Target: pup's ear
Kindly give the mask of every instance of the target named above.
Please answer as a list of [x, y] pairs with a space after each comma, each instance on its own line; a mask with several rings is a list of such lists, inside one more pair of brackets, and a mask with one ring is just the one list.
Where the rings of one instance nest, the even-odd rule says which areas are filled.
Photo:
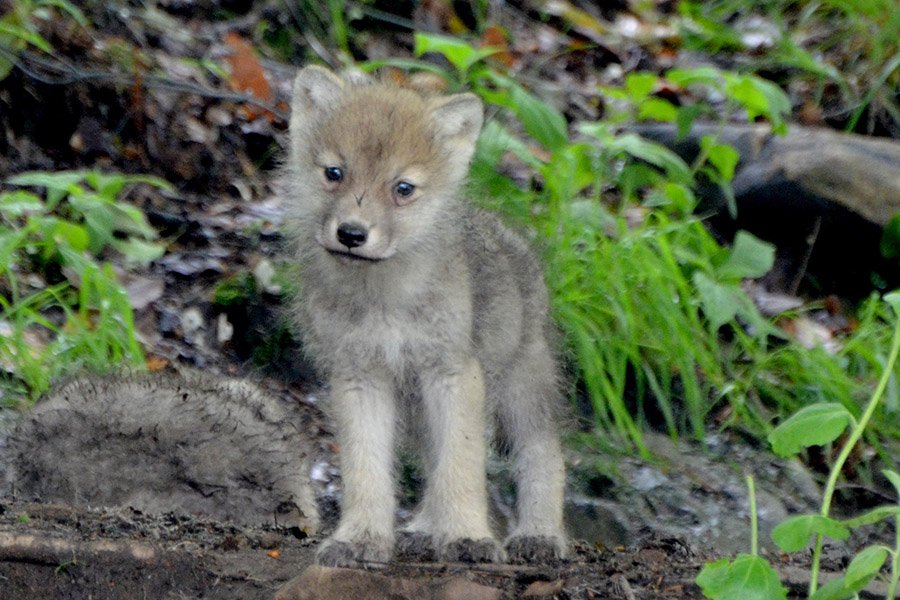
[[299, 72], [294, 82], [290, 127], [292, 139], [296, 139], [330, 112], [338, 103], [342, 93], [344, 84], [340, 78], [326, 69], [318, 66], [306, 66]]
[[429, 102], [429, 107], [432, 121], [435, 125], [439, 139], [448, 149], [455, 167], [461, 168], [464, 172], [475, 150], [475, 145], [483, 123], [483, 110], [481, 102], [474, 94], [464, 93], [434, 99]]

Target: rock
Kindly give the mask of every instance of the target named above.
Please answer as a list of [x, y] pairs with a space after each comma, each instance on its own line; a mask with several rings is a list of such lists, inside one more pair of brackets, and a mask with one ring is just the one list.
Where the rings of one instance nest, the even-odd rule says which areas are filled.
[[305, 449], [310, 446], [295, 419], [272, 397], [247, 381], [189, 373], [183, 377], [167, 374], [79, 378], [52, 390], [18, 422], [0, 453], [0, 494], [80, 506], [127, 506], [152, 514], [175, 512], [211, 517], [245, 525], [274, 524], [299, 527], [312, 535], [318, 526], [318, 515], [309, 479], [309, 466]]
[[273, 600], [345, 600], [349, 599], [382, 600], [499, 600], [501, 593], [500, 589], [478, 584], [458, 575], [443, 577], [426, 576], [415, 578], [392, 577], [374, 572], [355, 569], [334, 568], [315, 565], [307, 568], [302, 574], [288, 582], [276, 594]]

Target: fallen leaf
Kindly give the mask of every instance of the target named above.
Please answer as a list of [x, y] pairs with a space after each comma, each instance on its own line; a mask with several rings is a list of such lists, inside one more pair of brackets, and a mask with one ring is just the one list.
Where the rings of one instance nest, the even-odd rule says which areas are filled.
[[158, 355], [148, 354], [145, 360], [146, 365], [149, 372], [154, 373], [159, 372], [167, 368], [169, 364], [169, 360], [166, 358]]
[[501, 64], [507, 68], [513, 68], [515, 59], [509, 48], [506, 35], [502, 28], [497, 25], [492, 25], [483, 32], [480, 42], [482, 47], [496, 48], [500, 51], [492, 55], [488, 59]]
[[[249, 93], [258, 99], [265, 102], [271, 102], [273, 97], [271, 87], [266, 77], [265, 72], [255, 53], [252, 45], [245, 39], [235, 32], [228, 32], [225, 37], [225, 41], [232, 49], [232, 53], [226, 59], [231, 69], [230, 87], [235, 91]], [[261, 108], [244, 105], [245, 116], [251, 121], [266, 114], [271, 122], [275, 116]]]

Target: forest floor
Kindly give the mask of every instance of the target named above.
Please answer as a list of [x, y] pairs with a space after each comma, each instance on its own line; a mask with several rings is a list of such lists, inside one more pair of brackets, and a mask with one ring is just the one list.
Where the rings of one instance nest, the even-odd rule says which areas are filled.
[[[310, 416], [310, 434], [319, 446], [322, 489], [337, 486], [330, 424], [308, 394], [315, 391], [315, 379], [293, 341], [271, 334], [281, 296], [270, 265], [286, 250], [280, 230], [284, 213], [274, 180], [282, 153], [290, 86], [300, 56], [316, 52], [327, 61], [335, 58], [310, 31], [304, 39], [309, 46], [261, 61], [270, 89], [263, 101], [275, 109], [267, 113], [233, 96], [254, 86], [207, 65], [229, 65], [235, 74], [249, 58], [248, 44], [263, 23], [275, 28], [296, 18], [277, 2], [211, 2], [200, 16], [189, 2], [163, 2], [157, 7], [93, 3], [88, 16], [93, 25], [89, 31], [58, 17], [41, 23], [42, 32], [56, 50], [54, 57], [23, 52], [20, 65], [0, 82], [0, 176], [27, 171], [96, 168], [158, 175], [174, 185], [175, 193], [138, 185], [128, 199], [143, 210], [167, 242], [167, 254], [143, 272], [121, 271], [134, 308], [137, 327], [152, 370], [176, 364], [232, 375], [252, 374], [280, 397], [303, 405]], [[246, 527], [181, 515], [145, 515], [128, 508], [103, 510], [0, 498], [0, 600], [180, 598], [264, 599], [312, 563], [317, 541], [279, 527]], [[571, 561], [554, 565], [480, 566], [396, 562], [377, 571], [399, 577], [429, 577], [458, 574], [501, 590], [504, 597], [641, 599], [703, 597], [693, 580], [711, 554], [690, 541], [649, 534], [635, 538], [626, 546], [577, 545]], [[596, 86], [624, 71], [673, 65], [669, 52], [651, 53], [619, 31], [608, 38], [616, 43], [591, 45], [579, 50], [570, 36], [548, 41], [549, 26], [515, 12], [508, 24], [520, 53], [531, 44], [534, 64], [520, 71], [543, 97], [552, 97], [571, 118], [596, 118], [600, 112]], [[411, 35], [393, 28], [362, 35], [356, 51], [370, 59], [409, 54]], [[247, 304], [218, 304], [214, 292], [225, 281], [238, 282], [253, 276], [256, 290]], [[800, 569], [774, 558], [793, 592], [801, 595], [804, 582]], [[411, 19], [425, 28], [441, 15], [420, 12]], [[825, 565], [840, 569], [843, 559], [838, 555]]]

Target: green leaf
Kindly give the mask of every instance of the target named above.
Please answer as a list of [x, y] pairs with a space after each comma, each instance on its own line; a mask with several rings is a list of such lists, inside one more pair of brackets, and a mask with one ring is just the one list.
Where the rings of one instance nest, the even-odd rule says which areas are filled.
[[887, 478], [894, 487], [900, 496], [900, 474], [892, 470], [886, 469], [882, 470], [882, 474]]
[[616, 137], [609, 145], [609, 150], [614, 153], [625, 153], [661, 168], [678, 183], [690, 183], [692, 179], [690, 167], [676, 154], [667, 148], [655, 143], [646, 140], [634, 134], [626, 134]]
[[57, 8], [71, 16], [80, 26], [87, 28], [89, 24], [87, 19], [79, 8], [66, 0], [40, 0], [35, 4], [38, 6], [52, 6]]
[[679, 116], [679, 109], [674, 106], [671, 102], [661, 98], [649, 98], [639, 105], [638, 119], [643, 120], [652, 120], [664, 122], [675, 122]]
[[883, 300], [891, 306], [898, 318], [900, 318], [900, 289], [888, 293], [883, 296]]
[[863, 589], [879, 571], [884, 563], [890, 551], [885, 546], [871, 546], [866, 548], [854, 557], [847, 569], [844, 578], [846, 587], [855, 591], [859, 591]]
[[41, 198], [35, 194], [24, 190], [17, 190], [0, 194], [0, 211], [6, 218], [14, 218], [31, 213], [42, 213], [46, 210], [46, 206]]
[[84, 192], [77, 184], [84, 180], [85, 173], [81, 171], [62, 171], [54, 173], [38, 172], [26, 172], [7, 179], [8, 183], [20, 186], [26, 186], [43, 187], [47, 189], [47, 207], [52, 210], [66, 195], [79, 195]]
[[555, 151], [567, 145], [568, 141], [567, 123], [564, 116], [554, 108], [529, 93], [515, 84], [511, 89], [512, 109], [529, 135], [550, 151]]
[[843, 540], [849, 536], [850, 530], [842, 523], [833, 519], [819, 515], [801, 515], [785, 519], [772, 530], [772, 538], [783, 551], [788, 553], [800, 551], [808, 545], [813, 535], [822, 535], [837, 540]]
[[11, 23], [0, 21], [0, 34], [5, 34], [22, 40], [34, 46], [47, 53], [52, 53], [53, 49], [47, 40], [37, 33]]
[[701, 140], [701, 148], [706, 152], [708, 161], [716, 168], [723, 181], [729, 182], [733, 179], [735, 170], [740, 158], [739, 154], [735, 148], [728, 144], [718, 143], [715, 137], [710, 135], [704, 135]]
[[847, 589], [843, 577], [839, 577], [827, 583], [820, 588], [811, 596], [809, 600], [848, 600], [856, 598], [856, 593]]
[[768, 440], [776, 454], [783, 457], [788, 457], [797, 453], [805, 447], [823, 445], [831, 442], [838, 438], [852, 420], [851, 414], [840, 403], [818, 403], [803, 408], [778, 426], [768, 435]]
[[763, 557], [741, 554], [732, 562], [722, 560], [705, 565], [695, 581], [706, 596], [714, 600], [781, 600], [787, 598], [787, 590], [780, 582], [778, 574]]
[[711, 331], [716, 331], [723, 325], [732, 320], [741, 308], [741, 304], [734, 287], [721, 284], [715, 281], [703, 272], [698, 271], [693, 274], [692, 280], [698, 292], [703, 310], [710, 327]]
[[416, 33], [414, 52], [417, 57], [430, 52], [440, 53], [461, 73], [467, 72], [473, 65], [487, 57], [498, 52], [497, 48], [487, 48], [477, 49], [465, 42], [452, 37], [432, 34]]
[[52, 235], [57, 246], [61, 246], [65, 245], [77, 252], [81, 252], [88, 248], [89, 241], [89, 237], [87, 232], [84, 227], [64, 220], [60, 220], [55, 223]]
[[146, 265], [162, 256], [165, 251], [165, 246], [161, 243], [150, 243], [135, 238], [119, 239], [114, 239], [110, 241], [110, 245], [118, 251], [123, 254], [129, 264], [135, 264]]
[[763, 241], [748, 232], [741, 230], [736, 235], [730, 252], [725, 262], [715, 270], [718, 277], [739, 279], [748, 278], [757, 278], [766, 274], [773, 267], [775, 255], [775, 248], [772, 244]]
[[635, 104], [639, 104], [647, 98], [657, 83], [659, 79], [657, 75], [650, 73], [632, 73], [626, 76], [624, 84], [626, 90], [630, 98]]

